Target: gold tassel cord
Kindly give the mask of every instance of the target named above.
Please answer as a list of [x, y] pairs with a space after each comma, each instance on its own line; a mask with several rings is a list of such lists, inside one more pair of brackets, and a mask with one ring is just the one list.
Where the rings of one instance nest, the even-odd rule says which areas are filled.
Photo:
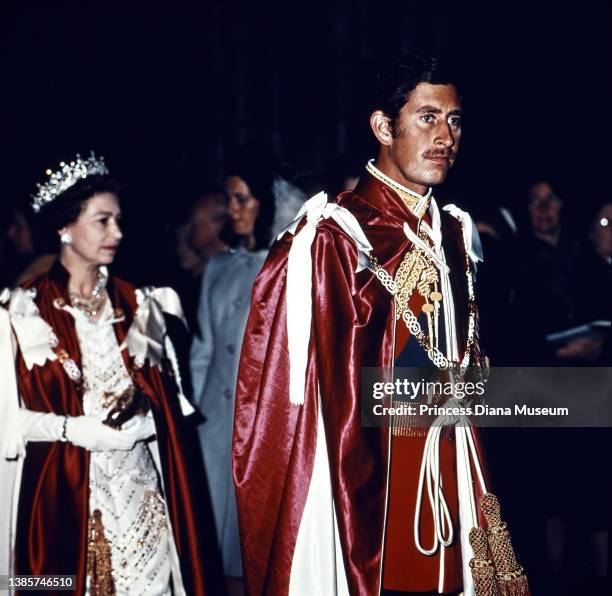
[[87, 570], [90, 581], [90, 592], [91, 596], [112, 596], [116, 595], [114, 580], [112, 572], [111, 550], [109, 541], [106, 539], [102, 522], [102, 514], [99, 509], [95, 509], [90, 517], [88, 521]]
[[517, 561], [511, 542], [510, 534], [506, 523], [502, 521], [499, 502], [496, 496], [490, 493], [486, 493], [481, 497], [480, 506], [488, 525], [487, 536], [488, 542], [496, 572], [496, 577], [500, 596], [529, 596], [530, 592], [527, 579], [523, 569]]
[[476, 596], [498, 596], [495, 574], [495, 568], [493, 562], [488, 556], [488, 551], [487, 532], [482, 528], [476, 527], [471, 529], [469, 535], [469, 539], [474, 555], [469, 564], [471, 570]]

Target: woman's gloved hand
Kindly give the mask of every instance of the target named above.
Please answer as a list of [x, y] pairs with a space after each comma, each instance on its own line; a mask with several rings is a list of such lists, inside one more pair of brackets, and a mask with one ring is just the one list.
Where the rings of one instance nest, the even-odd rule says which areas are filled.
[[116, 430], [106, 425], [100, 420], [96, 418], [87, 416], [79, 416], [75, 417], [68, 417], [65, 435], [68, 441], [75, 445], [86, 449], [90, 451], [131, 450], [138, 438], [135, 434], [124, 430]]
[[154, 421], [151, 414], [145, 415], [136, 415], [122, 425], [121, 432], [127, 434], [133, 438], [134, 443], [152, 438], [156, 435], [156, 431]]
[[131, 422], [124, 424], [124, 430], [114, 430], [96, 418], [88, 416], [65, 417], [51, 413], [36, 412], [22, 408], [19, 412], [20, 433], [25, 441], [58, 441], [67, 440], [77, 446], [93, 451], [122, 450], [131, 450], [136, 442], [147, 439], [155, 435], [155, 426], [151, 416], [135, 416]]

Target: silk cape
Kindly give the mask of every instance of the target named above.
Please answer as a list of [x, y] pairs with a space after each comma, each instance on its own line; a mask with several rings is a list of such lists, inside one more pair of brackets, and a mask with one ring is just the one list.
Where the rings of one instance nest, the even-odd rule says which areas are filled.
[[[17, 574], [76, 574], [76, 594], [85, 593], [87, 536], [89, 451], [69, 443], [53, 442], [29, 442], [21, 462], [21, 482], [18, 473], [15, 495], [17, 502], [16, 527], [13, 531], [13, 571]], [[171, 367], [153, 365], [149, 359], [136, 366], [127, 349], [121, 349], [127, 369], [133, 372], [134, 381], [149, 397], [156, 428], [156, 447], [152, 451], [161, 473], [161, 482], [180, 567], [180, 582], [174, 577], [175, 591], [202, 596], [206, 593], [204, 569], [206, 562], [202, 540], [215, 529], [204, 526], [191, 490], [194, 483], [193, 474], [183, 440], [185, 420], [177, 392], [177, 385], [167, 373]], [[77, 384], [69, 378], [58, 359], [42, 361], [29, 368], [26, 364], [18, 341], [16, 365], [18, 391], [23, 406], [31, 410], [73, 416], [83, 415], [81, 392]], [[34, 301], [41, 318], [51, 327], [59, 342], [57, 348], [65, 350], [80, 370], [79, 345], [72, 316], [55, 305], [69, 303], [67, 272], [58, 261], [48, 273], [28, 284], [27, 289], [35, 290]], [[138, 309], [136, 289], [125, 281], [110, 277], [107, 290], [118, 320], [114, 327], [119, 345], [123, 347]], [[145, 344], [162, 351], [163, 337], [142, 337]]]
[[[360, 423], [360, 380], [362, 367], [393, 368], [395, 314], [392, 297], [368, 268], [358, 272], [358, 251], [352, 238], [331, 219], [324, 219], [318, 224], [312, 248], [312, 320], [303, 406], [290, 404], [286, 290], [288, 256], [294, 236], [287, 234], [274, 244], [253, 288], [251, 309], [244, 340], [238, 379], [233, 444], [233, 465], [241, 538], [245, 582], [248, 594], [288, 595], [294, 552], [314, 467], [320, 411], [325, 434], [331, 486], [347, 587], [350, 594], [379, 594], [381, 586], [389, 458], [389, 433], [387, 428], [363, 428]], [[354, 191], [340, 194], [336, 203], [350, 211], [364, 231], [380, 264], [393, 276], [411, 243], [403, 231], [404, 222], [415, 228], [417, 219], [392, 189], [367, 173]], [[451, 269], [465, 270], [465, 255], [461, 225], [453, 216], [441, 211], [441, 227]], [[465, 275], [456, 275], [451, 278], [460, 345], [465, 345], [467, 330], [467, 285]]]

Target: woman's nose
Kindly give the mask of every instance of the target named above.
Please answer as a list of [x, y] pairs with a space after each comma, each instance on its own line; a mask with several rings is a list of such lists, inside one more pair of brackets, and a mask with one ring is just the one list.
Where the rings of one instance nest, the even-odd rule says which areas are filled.
[[118, 241], [122, 240], [123, 234], [119, 223], [115, 223], [112, 232], [113, 237]]

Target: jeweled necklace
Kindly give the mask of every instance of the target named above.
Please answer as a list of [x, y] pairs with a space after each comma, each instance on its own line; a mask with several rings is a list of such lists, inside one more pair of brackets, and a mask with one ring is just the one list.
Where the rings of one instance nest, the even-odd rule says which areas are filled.
[[92, 291], [90, 297], [86, 298], [73, 291], [69, 291], [69, 297], [72, 306], [79, 309], [89, 319], [93, 319], [98, 315], [105, 300], [105, 291], [107, 280], [107, 276], [105, 275], [98, 269], [96, 282]]

